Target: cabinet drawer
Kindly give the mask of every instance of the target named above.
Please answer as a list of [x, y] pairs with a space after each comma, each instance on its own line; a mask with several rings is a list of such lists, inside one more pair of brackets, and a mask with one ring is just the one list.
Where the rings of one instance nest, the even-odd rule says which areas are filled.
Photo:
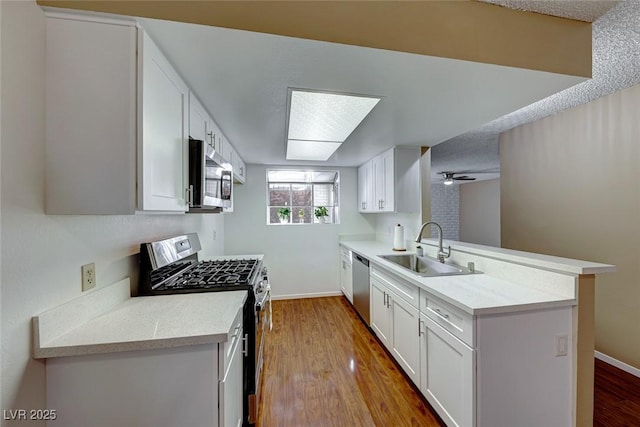
[[242, 340], [244, 337], [243, 332], [243, 323], [242, 308], [240, 308], [235, 317], [232, 328], [227, 335], [227, 341], [224, 342], [223, 347], [223, 353], [221, 356], [221, 371], [222, 373], [226, 372], [232, 356], [235, 346], [238, 345], [243, 346]]
[[352, 254], [351, 250], [341, 246], [340, 248], [341, 252], [341, 256], [343, 260], [348, 262], [350, 265], [352, 261]]
[[419, 309], [419, 288], [415, 285], [405, 280], [374, 265], [372, 266], [370, 275], [381, 282], [392, 291], [414, 307]]
[[473, 316], [446, 302], [433, 296], [422, 289], [420, 293], [420, 311], [446, 330], [466, 344], [473, 348], [475, 347], [473, 336]]

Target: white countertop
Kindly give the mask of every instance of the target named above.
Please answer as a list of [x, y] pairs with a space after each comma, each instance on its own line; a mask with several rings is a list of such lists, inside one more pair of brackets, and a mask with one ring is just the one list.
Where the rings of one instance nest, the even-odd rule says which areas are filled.
[[[555, 293], [534, 288], [525, 285], [484, 274], [431, 277], [422, 277], [378, 256], [392, 254], [412, 254], [412, 251], [401, 252], [393, 251], [390, 244], [377, 241], [340, 241], [341, 245], [367, 258], [372, 264], [397, 275], [423, 289], [471, 314], [476, 315], [499, 313], [575, 305], [576, 300], [560, 293]], [[521, 263], [530, 267], [537, 262], [542, 262], [547, 265], [552, 261], [556, 267], [561, 264], [561, 258], [551, 257], [553, 260], [546, 259], [539, 261], [536, 257], [526, 258], [526, 253], [519, 252], [518, 257], [520, 261], [524, 260], [529, 262]], [[573, 271], [580, 266], [581, 261], [570, 260], [567, 264]], [[599, 266], [604, 270], [614, 266], [600, 265], [593, 263], [587, 263], [590, 271]], [[489, 256], [489, 248], [483, 247], [484, 252], [483, 256]], [[544, 265], [539, 267], [542, 270], [546, 269]], [[515, 262], [511, 259], [505, 262]], [[354, 257], [353, 262], [357, 262]]]
[[[43, 358], [163, 348], [203, 344], [212, 344], [226, 341], [236, 316], [247, 298], [247, 291], [231, 291], [153, 296], [128, 298], [96, 317], [88, 319], [76, 327], [57, 336], [46, 323], [69, 323], [67, 319], [59, 320], [65, 315], [64, 305], [34, 317], [34, 358]], [[72, 312], [82, 297], [67, 304]]]

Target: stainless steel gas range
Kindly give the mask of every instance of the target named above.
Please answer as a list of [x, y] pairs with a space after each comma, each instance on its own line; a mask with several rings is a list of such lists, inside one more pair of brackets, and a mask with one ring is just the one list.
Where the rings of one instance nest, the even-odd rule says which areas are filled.
[[264, 332], [271, 327], [271, 309], [270, 288], [267, 270], [263, 264], [261, 256], [249, 256], [221, 257], [214, 260], [199, 260], [198, 256], [201, 246], [197, 234], [193, 233], [142, 244], [140, 251], [140, 266], [139, 295], [164, 295], [169, 294], [244, 290], [248, 290], [248, 297], [243, 310], [243, 325], [245, 336], [246, 351], [243, 362], [244, 426], [254, 424], [257, 419], [261, 373], [263, 364]]

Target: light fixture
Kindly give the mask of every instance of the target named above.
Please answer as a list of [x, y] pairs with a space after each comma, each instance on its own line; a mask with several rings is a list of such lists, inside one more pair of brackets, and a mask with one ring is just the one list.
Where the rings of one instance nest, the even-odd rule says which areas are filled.
[[446, 185], [448, 186], [454, 184], [454, 180], [450, 177], [448, 177], [443, 181], [444, 185]]
[[379, 102], [380, 98], [367, 96], [349, 95], [305, 90], [289, 89], [290, 95], [286, 160], [308, 160], [325, 161], [332, 155]]

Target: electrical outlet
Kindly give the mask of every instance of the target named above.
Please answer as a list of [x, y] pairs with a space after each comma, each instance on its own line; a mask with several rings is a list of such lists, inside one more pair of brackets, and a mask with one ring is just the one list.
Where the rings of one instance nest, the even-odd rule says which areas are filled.
[[555, 340], [556, 338], [555, 348], [556, 346], [555, 353], [556, 357], [563, 356], [567, 356], [568, 352], [568, 336], [566, 335], [556, 335]]
[[96, 284], [95, 263], [90, 263], [81, 267], [82, 275], [82, 291], [86, 291], [93, 288]]

